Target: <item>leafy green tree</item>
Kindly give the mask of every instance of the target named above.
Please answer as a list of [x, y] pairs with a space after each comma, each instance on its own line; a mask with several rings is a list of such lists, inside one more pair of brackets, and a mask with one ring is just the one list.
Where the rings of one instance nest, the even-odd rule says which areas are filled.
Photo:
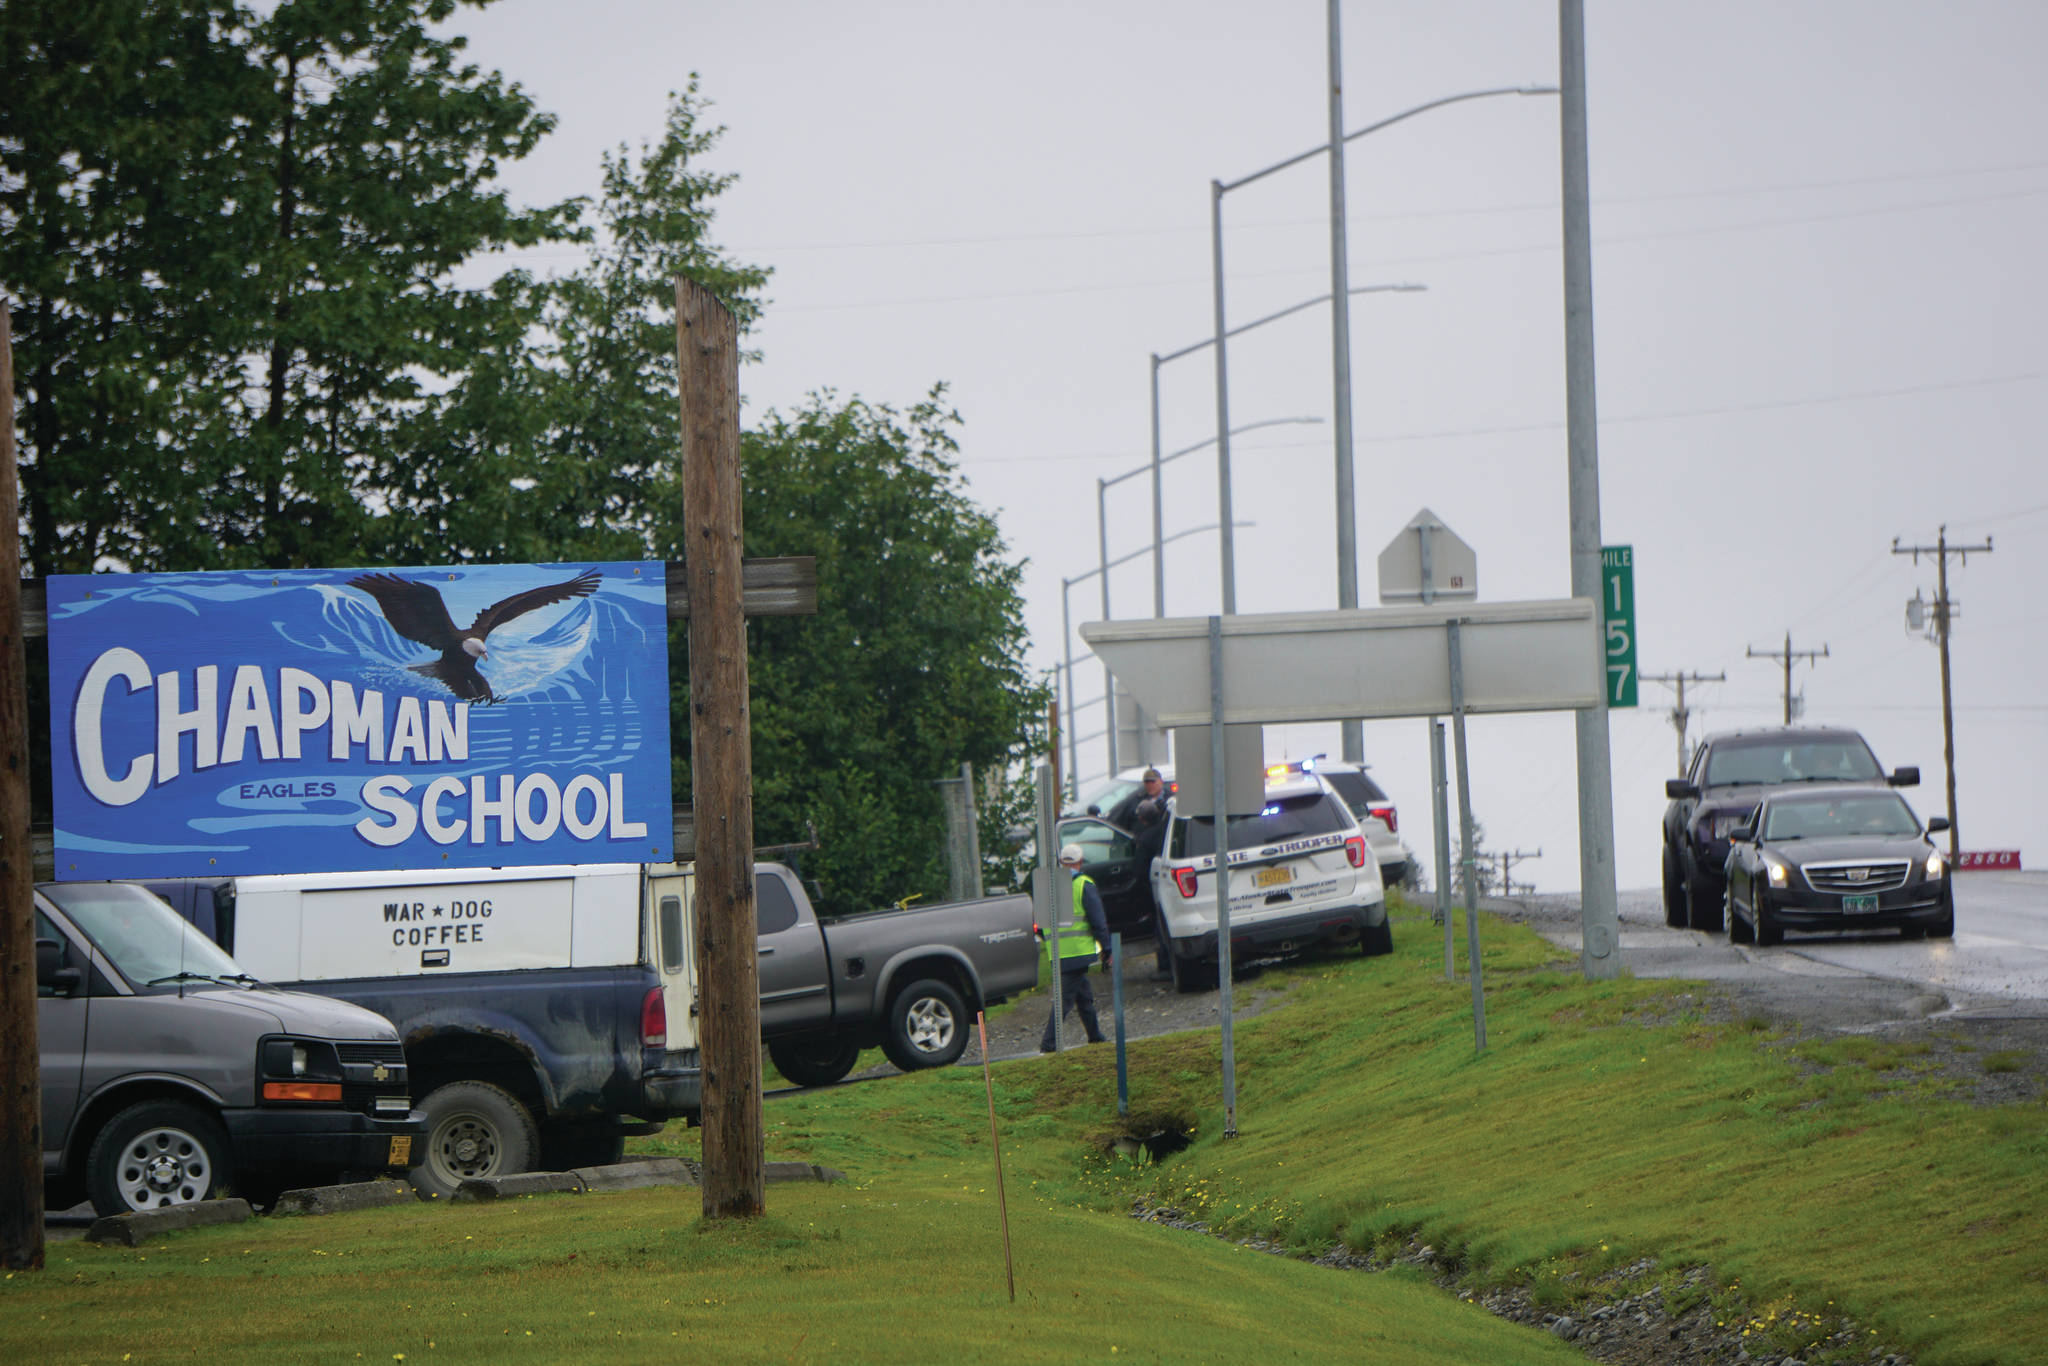
[[[495, 183], [498, 166], [526, 155], [553, 124], [517, 87], [460, 60], [464, 41], [431, 31], [455, 12], [456, 0], [284, 0], [266, 13], [222, 0], [89, 0], [0, 7], [0, 263], [15, 303], [28, 562], [37, 572], [84, 571], [110, 562], [135, 569], [330, 564], [382, 558], [399, 510], [415, 510], [422, 470], [451, 464], [419, 440], [460, 429], [442, 414], [475, 403], [475, 385], [524, 375], [524, 341], [541, 305], [521, 275], [478, 288], [456, 283], [455, 269], [483, 253], [574, 236], [576, 205], [516, 210]], [[444, 544], [439, 558], [461, 558], [485, 547]]]
[[669, 537], [679, 508], [679, 390], [677, 373], [675, 280], [685, 276], [709, 288], [732, 310], [744, 330], [760, 317], [768, 270], [735, 262], [710, 240], [715, 200], [737, 177], [705, 170], [699, 164], [725, 130], [703, 122], [705, 107], [694, 75], [684, 93], [672, 97], [661, 137], [632, 157], [624, 146], [605, 156], [595, 241], [588, 267], [547, 285], [540, 395], [545, 425], [534, 446], [535, 468], [521, 523], [538, 529], [550, 545], [575, 547], [569, 558], [678, 553]]
[[[823, 393], [790, 415], [772, 412], [742, 438], [746, 552], [756, 556], [806, 554], [818, 557], [819, 609], [815, 617], [756, 619], [749, 623], [755, 826], [761, 843], [796, 842], [814, 825], [822, 846], [804, 862], [837, 912], [874, 909], [913, 895], [938, 900], [946, 887], [941, 799], [933, 780], [956, 774], [962, 761], [1001, 774], [1044, 747], [1045, 688], [1025, 668], [1020, 562], [1010, 557], [993, 519], [966, 496], [955, 460], [958, 416], [945, 405], [943, 386], [906, 412]], [[678, 741], [686, 736], [687, 676], [679, 665], [674, 679]], [[998, 810], [983, 826], [984, 842], [995, 854], [993, 838], [1012, 813]], [[686, 755], [678, 763], [679, 792], [688, 793]], [[671, 658], [686, 659], [686, 641], [678, 631]]]

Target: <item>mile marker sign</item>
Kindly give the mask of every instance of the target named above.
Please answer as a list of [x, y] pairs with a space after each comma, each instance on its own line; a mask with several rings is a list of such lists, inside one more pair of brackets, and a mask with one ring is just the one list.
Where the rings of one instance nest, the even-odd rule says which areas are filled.
[[1609, 708], [1636, 707], [1638, 694], [1636, 634], [1634, 614], [1632, 546], [1603, 547], [1602, 556], [1602, 603], [1607, 700]]

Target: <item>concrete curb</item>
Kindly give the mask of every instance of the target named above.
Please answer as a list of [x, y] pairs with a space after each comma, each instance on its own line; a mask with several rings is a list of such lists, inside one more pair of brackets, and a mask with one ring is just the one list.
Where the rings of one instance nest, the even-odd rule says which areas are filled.
[[578, 1178], [587, 1192], [698, 1184], [686, 1163], [674, 1158], [653, 1159], [594, 1167], [574, 1169], [568, 1174]]
[[136, 1247], [153, 1237], [190, 1228], [242, 1222], [252, 1218], [253, 1210], [247, 1200], [227, 1198], [185, 1204], [100, 1218], [86, 1231], [85, 1240], [96, 1244]]
[[410, 1182], [402, 1180], [381, 1180], [368, 1182], [289, 1190], [282, 1193], [269, 1211], [272, 1216], [321, 1215], [391, 1206], [415, 1201], [418, 1197]]
[[485, 1202], [525, 1195], [552, 1193], [583, 1193], [585, 1188], [582, 1179], [573, 1173], [528, 1172], [498, 1177], [473, 1178], [462, 1181], [453, 1192], [451, 1200], [456, 1203]]
[[807, 1181], [832, 1182], [846, 1179], [844, 1172], [820, 1165], [786, 1161], [769, 1162], [764, 1165], [764, 1181], [770, 1183], [796, 1181]]

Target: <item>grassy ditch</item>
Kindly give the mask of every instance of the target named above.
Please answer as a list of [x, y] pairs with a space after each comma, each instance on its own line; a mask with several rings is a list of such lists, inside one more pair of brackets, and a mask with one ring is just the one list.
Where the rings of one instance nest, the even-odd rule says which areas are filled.
[[[1764, 1018], [1713, 1018], [1700, 985], [1665, 981], [1583, 982], [1575, 964], [1526, 929], [1490, 923], [1484, 932], [1489, 1050], [1474, 1054], [1467, 981], [1444, 981], [1439, 937], [1413, 912], [1397, 919], [1397, 954], [1380, 960], [1336, 958], [1292, 968], [1290, 1003], [1238, 1028], [1239, 1138], [1222, 1139], [1216, 1035], [1194, 1032], [1133, 1045], [1132, 1123], [1115, 1121], [1113, 1059], [1098, 1049], [1003, 1070], [1004, 1144], [1016, 1184], [1059, 1203], [1119, 1212], [1139, 1201], [1176, 1207], [1229, 1235], [1275, 1240], [1312, 1253], [1339, 1241], [1360, 1252], [1428, 1242], [1477, 1289], [1515, 1281], [1564, 1308], [1595, 1278], [1648, 1256], [1678, 1303], [1707, 1294], [1717, 1315], [1787, 1354], [1810, 1353], [1845, 1316], [1924, 1363], [2035, 1360], [2048, 1336], [2048, 1230], [2037, 1216], [2048, 1193], [2048, 1105], [1973, 1108], [1929, 1063], [1923, 1047], [1854, 1036], [1795, 1044]], [[916, 1160], [924, 1139], [904, 1145], [905, 1118], [979, 1078], [944, 1076], [783, 1102], [770, 1116], [772, 1144], [867, 1171]], [[1194, 1131], [1191, 1146], [1165, 1161], [1108, 1155], [1111, 1139], [1175, 1123]], [[1682, 1290], [1677, 1273], [1703, 1262], [1715, 1268], [1717, 1288]]]
[[[1108, 1048], [1002, 1066], [995, 1074], [1019, 1298], [1006, 1299], [982, 1075], [964, 1067], [777, 1099], [767, 1108], [767, 1155], [821, 1162], [850, 1173], [847, 1183], [772, 1186], [765, 1220], [705, 1225], [691, 1189], [402, 1209], [195, 1231], [138, 1252], [55, 1244], [48, 1272], [0, 1281], [0, 1337], [13, 1359], [64, 1362], [635, 1361], [707, 1347], [734, 1361], [897, 1361], [952, 1352], [1008, 1362], [1358, 1360], [1393, 1363], [1584, 1361], [1571, 1346], [1443, 1295], [1411, 1269], [1378, 1276], [1333, 1271], [1130, 1220], [1134, 1201], [1173, 1205], [1224, 1233], [1318, 1251], [1338, 1240], [1361, 1252], [1427, 1241], [1478, 1290], [1512, 1282], [1567, 1308], [1596, 1276], [1654, 1258], [1648, 1277], [1803, 1359], [1844, 1315], [1928, 1364], [2032, 1360], [2048, 1336], [2048, 1235], [2037, 1216], [2048, 1184], [2048, 1105], [1976, 1109], [1953, 1098], [1916, 1050], [1862, 1038], [1794, 1045], [1761, 1019], [1714, 1020], [1695, 985], [1630, 981], [1590, 984], [1532, 933], [1491, 923], [1484, 934], [1490, 1050], [1474, 1056], [1467, 984], [1442, 979], [1440, 939], [1409, 915], [1390, 958], [1337, 957], [1280, 971], [1290, 999], [1237, 1029], [1240, 1137], [1223, 1140], [1213, 1030], [1140, 1041], [1131, 1048], [1133, 1116], [1117, 1118]], [[1186, 1131], [1191, 1145], [1166, 1158], [1114, 1155], [1116, 1139]], [[696, 1156], [695, 1131], [672, 1131], [638, 1146]], [[1704, 1261], [1718, 1281], [1684, 1288], [1679, 1273]]]

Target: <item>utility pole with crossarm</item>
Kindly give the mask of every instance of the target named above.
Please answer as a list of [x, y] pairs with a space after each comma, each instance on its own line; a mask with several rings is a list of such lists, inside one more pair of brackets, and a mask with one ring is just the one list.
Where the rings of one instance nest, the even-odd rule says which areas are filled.
[[1796, 659], [1804, 659], [1810, 662], [1830, 656], [1826, 643], [1818, 650], [1795, 651], [1792, 647], [1789, 630], [1786, 635], [1784, 648], [1779, 651], [1761, 651], [1749, 646], [1747, 650], [1748, 657], [1777, 659], [1783, 661], [1783, 722], [1789, 726], [1793, 719], [1793, 697], [1791, 681], [1792, 666]]
[[[1937, 569], [1937, 595], [1930, 605], [1934, 637], [1939, 649], [1947, 807], [1949, 823], [1949, 851], [1951, 866], [1955, 865], [1960, 845], [1956, 822], [1956, 793], [1949, 642], [1950, 626], [1958, 607], [1948, 595], [1947, 558], [1953, 554], [1965, 565], [1969, 553], [1991, 553], [1993, 546], [1989, 535], [1981, 545], [1959, 546], [1947, 543], [1945, 524], [1939, 528], [1936, 545], [1932, 546], [1902, 546], [1898, 538], [1894, 538], [1892, 554], [1911, 555], [1916, 563], [1922, 554], [1934, 556]], [[1918, 628], [1920, 623], [1911, 621], [1914, 606], [1918, 603], [1917, 593], [1915, 602], [1908, 604], [1909, 623]]]
[[1683, 777], [1687, 770], [1689, 756], [1686, 739], [1690, 716], [1686, 703], [1686, 684], [1690, 682], [1725, 681], [1725, 671], [1712, 675], [1695, 672], [1689, 673], [1682, 671], [1666, 675], [1641, 675], [1642, 680], [1675, 685], [1677, 697], [1675, 705], [1670, 714], [1677, 736], [1677, 775]]

